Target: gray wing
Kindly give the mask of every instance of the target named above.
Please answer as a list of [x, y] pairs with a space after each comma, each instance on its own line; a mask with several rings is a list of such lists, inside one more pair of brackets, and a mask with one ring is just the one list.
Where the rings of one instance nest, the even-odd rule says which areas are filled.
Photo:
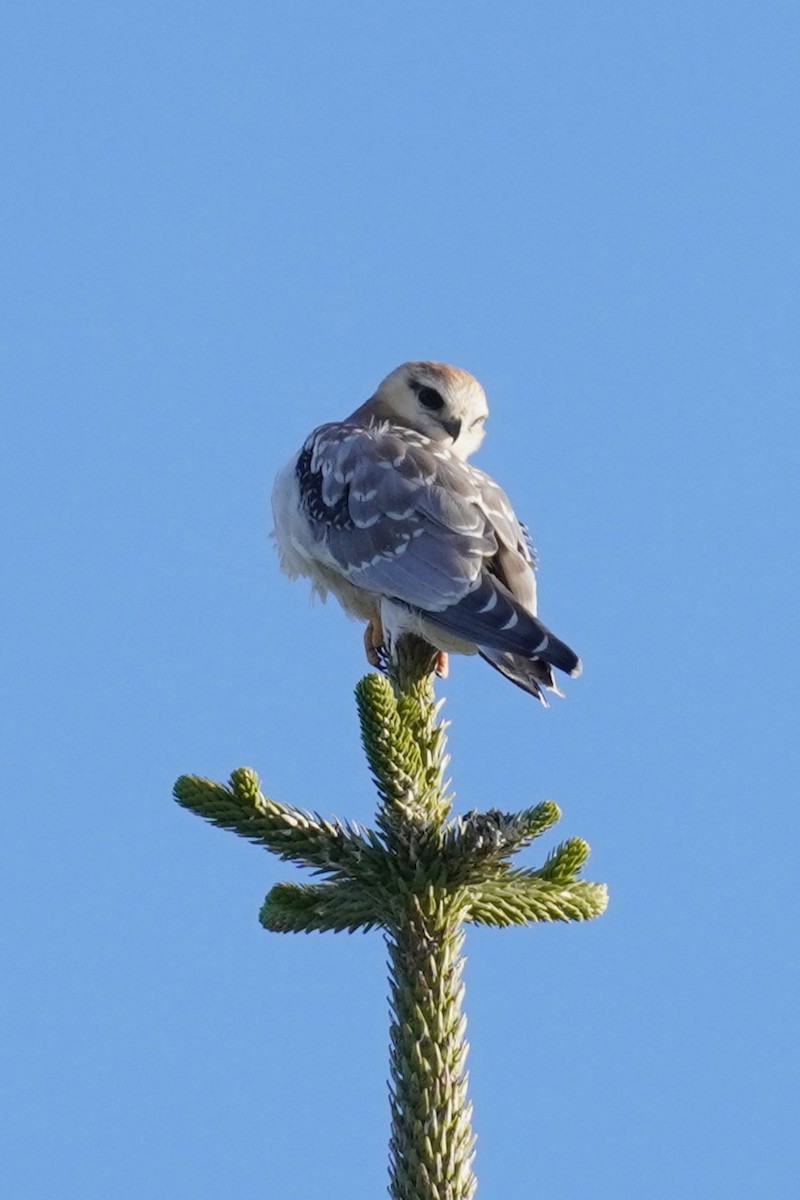
[[486, 562], [495, 556], [501, 543], [516, 536], [500, 506], [495, 517], [485, 507], [484, 496], [491, 481], [416, 432], [385, 425], [362, 427], [343, 424], [325, 426], [313, 433], [300, 455], [297, 468], [301, 499], [312, 536], [332, 566], [355, 586], [395, 598], [423, 611], [437, 613], [455, 604], [476, 587]]

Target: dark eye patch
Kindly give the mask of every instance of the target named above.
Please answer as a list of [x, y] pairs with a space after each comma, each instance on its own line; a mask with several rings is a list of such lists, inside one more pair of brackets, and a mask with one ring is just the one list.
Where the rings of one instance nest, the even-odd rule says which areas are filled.
[[422, 386], [417, 391], [419, 402], [423, 407], [432, 411], [438, 411], [443, 407], [444, 403], [443, 399], [437, 390], [429, 386]]

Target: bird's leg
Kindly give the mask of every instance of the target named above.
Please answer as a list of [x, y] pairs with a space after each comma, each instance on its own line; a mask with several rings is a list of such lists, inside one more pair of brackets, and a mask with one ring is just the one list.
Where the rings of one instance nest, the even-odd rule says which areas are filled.
[[[364, 632], [364, 644], [367, 660], [371, 666], [386, 670], [388, 653], [380, 614], [376, 613], [369, 621]], [[449, 673], [449, 661], [447, 653], [429, 646], [434, 658], [428, 670], [433, 670], [438, 678], [447, 678]]]
[[383, 664], [384, 636], [380, 615], [372, 617], [366, 627], [364, 634], [364, 643], [367, 660], [371, 666], [380, 668]]

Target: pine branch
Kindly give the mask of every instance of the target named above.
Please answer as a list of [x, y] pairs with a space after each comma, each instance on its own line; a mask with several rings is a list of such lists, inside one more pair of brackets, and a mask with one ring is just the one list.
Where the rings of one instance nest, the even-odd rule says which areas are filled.
[[530, 874], [538, 878], [555, 882], [568, 882], [575, 879], [588, 858], [590, 853], [590, 848], [587, 842], [579, 838], [572, 838], [562, 843], [550, 852], [543, 866]]
[[464, 919], [475, 924], [505, 926], [543, 922], [587, 920], [601, 915], [607, 907], [608, 897], [605, 885], [578, 880], [567, 883], [554, 882], [537, 877], [535, 873], [515, 872], [504, 878], [491, 879], [479, 884], [472, 884], [468, 891], [469, 899]]
[[480, 812], [473, 811], [448, 823], [438, 846], [438, 860], [442, 865], [438, 882], [454, 884], [484, 879], [493, 866], [504, 864], [516, 852], [544, 833], [560, 819], [560, 811], [553, 801], [545, 801], [536, 806], [518, 813], [504, 813], [497, 809]]
[[256, 773], [247, 767], [233, 771], [228, 787], [194, 776], [186, 775], [179, 778], [174, 787], [174, 795], [179, 804], [201, 816], [215, 826], [233, 831], [250, 841], [266, 847], [281, 858], [337, 876], [344, 874], [361, 878], [378, 886], [391, 874], [383, 845], [371, 832], [325, 819], [266, 797], [261, 790]]
[[366, 931], [384, 923], [384, 917], [377, 913], [374, 898], [354, 886], [340, 883], [328, 883], [308, 885], [282, 883], [274, 886], [268, 894], [259, 915], [260, 923], [268, 930], [274, 932], [349, 931]]

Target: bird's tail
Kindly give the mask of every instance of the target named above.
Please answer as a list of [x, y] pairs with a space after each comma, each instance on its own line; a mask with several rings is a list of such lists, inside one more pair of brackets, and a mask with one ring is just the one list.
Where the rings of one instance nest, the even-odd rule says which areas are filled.
[[545, 703], [543, 687], [560, 695], [554, 680], [553, 667], [573, 677], [581, 673], [580, 660], [571, 648], [557, 637], [513, 595], [507, 586], [495, 577], [486, 572], [477, 586], [457, 603], [439, 612], [425, 612], [426, 620], [456, 636], [472, 642], [484, 659], [513, 682]]

